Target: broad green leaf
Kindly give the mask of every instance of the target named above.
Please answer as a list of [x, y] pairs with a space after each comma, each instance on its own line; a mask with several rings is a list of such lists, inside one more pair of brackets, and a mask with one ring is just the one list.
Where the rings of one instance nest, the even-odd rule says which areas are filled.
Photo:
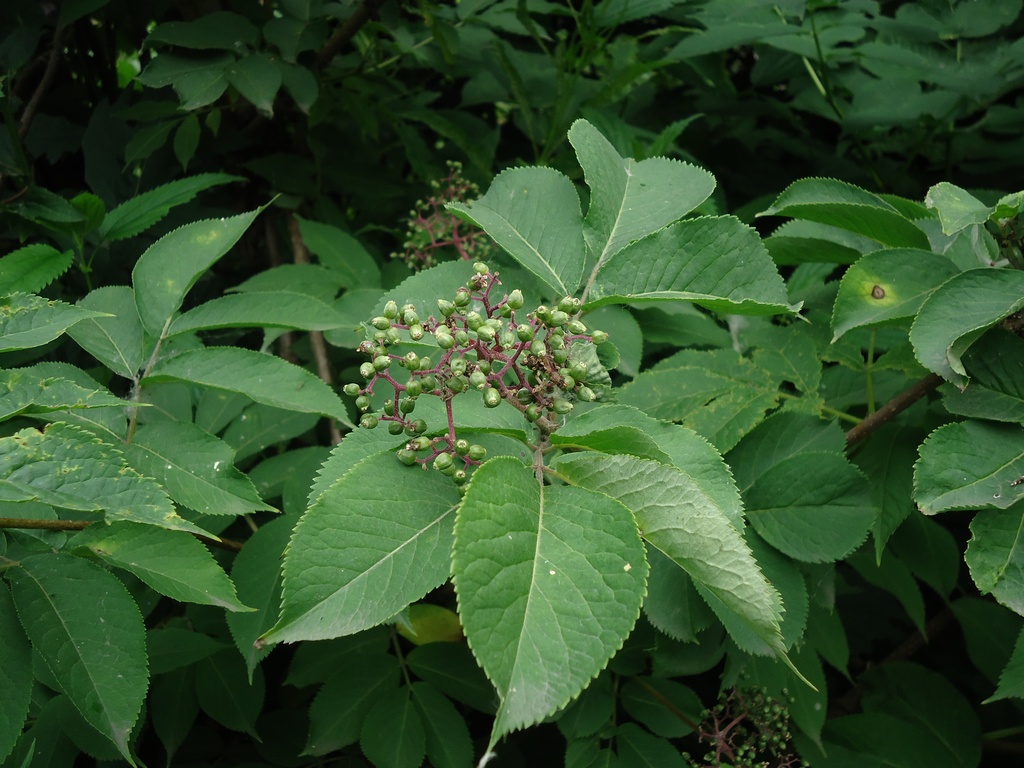
[[653, 735], [634, 723], [627, 723], [616, 730], [615, 737], [619, 760], [632, 768], [686, 768], [686, 763], [675, 746], [666, 739]]
[[425, 681], [447, 696], [480, 712], [493, 714], [497, 711], [498, 699], [496, 692], [477, 662], [469, 648], [464, 644], [444, 643], [434, 643], [414, 648], [406, 657], [410, 669], [419, 678]]
[[37, 293], [59, 277], [71, 266], [73, 259], [73, 252], [69, 250], [62, 253], [48, 244], [32, 244], [12, 251], [0, 258], [0, 290], [3, 294], [22, 293]]
[[35, 414], [68, 409], [77, 409], [111, 407], [123, 408], [127, 404], [97, 384], [92, 388], [85, 388], [67, 379], [43, 374], [30, 367], [29, 368], [0, 370], [0, 421], [22, 413]]
[[1001, 673], [997, 689], [984, 703], [988, 703], [1009, 698], [1024, 698], [1024, 630], [1018, 637], [1009, 661]]
[[242, 57], [226, 69], [227, 80], [242, 96], [256, 107], [258, 111], [269, 117], [273, 115], [273, 102], [282, 82], [282, 71], [275, 57], [260, 52]]
[[91, 317], [69, 329], [69, 335], [84, 349], [108, 368], [123, 377], [134, 380], [145, 361], [145, 336], [136, 306], [132, 289], [126, 286], [107, 286], [93, 290], [78, 303], [79, 307], [98, 312], [105, 312], [109, 316]]
[[918, 768], [922, 766], [937, 768], [960, 768], [964, 764], [951, 761], [943, 746], [935, 739], [931, 729], [926, 730], [917, 724], [889, 714], [872, 712], [831, 719], [823, 730], [823, 746], [827, 759], [815, 759], [815, 768]]
[[877, 513], [864, 475], [838, 453], [816, 451], [797, 454], [784, 459], [761, 474], [743, 494], [747, 510], [747, 518], [759, 535], [778, 550], [798, 560], [809, 562], [829, 562], [841, 559], [862, 544], [874, 523]]
[[185, 225], [165, 235], [147, 249], [137, 261], [132, 273], [132, 279], [136, 304], [143, 326], [150, 335], [159, 338], [163, 335], [175, 312], [181, 307], [184, 297], [201, 276], [236, 243], [262, 209], [263, 208], [228, 218], [203, 220]]
[[261, 639], [266, 643], [291, 642], [302, 639], [325, 639], [350, 634], [379, 624], [445, 581], [448, 575], [451, 533], [458, 496], [451, 481], [439, 473], [397, 468], [391, 454], [377, 454], [365, 459], [319, 496], [296, 526], [283, 567], [283, 595], [280, 621]]
[[179, 381], [245, 395], [256, 402], [278, 408], [333, 417], [345, 424], [349, 424], [347, 412], [343, 403], [327, 384], [308, 371], [277, 357], [244, 349], [229, 347], [212, 347], [187, 351], [173, 357], [160, 359], [143, 381], [143, 385], [168, 381]]
[[606, 260], [586, 298], [587, 306], [591, 308], [605, 304], [662, 301], [690, 301], [718, 312], [760, 315], [795, 312], [800, 308], [789, 303], [784, 283], [755, 230], [731, 216], [690, 219], [672, 224], [625, 247]]
[[201, 130], [198, 118], [195, 113], [191, 113], [181, 122], [175, 132], [172, 146], [176, 158], [185, 171], [194, 156], [199, 144]]
[[381, 694], [367, 714], [360, 731], [360, 745], [363, 753], [377, 768], [419, 768], [426, 753], [426, 735], [419, 713], [411, 698], [409, 689], [404, 687]]
[[10, 591], [5, 584], [0, 583], [0, 656], [4, 661], [0, 668], [0, 689], [3, 693], [0, 697], [0, 761], [7, 758], [21, 734], [28, 714], [33, 680], [31, 661], [31, 648], [16, 614]]
[[350, 234], [336, 227], [326, 224], [296, 217], [303, 240], [310, 252], [317, 256], [321, 264], [340, 277], [345, 288], [377, 288], [381, 282], [380, 268], [369, 252]]
[[178, 601], [218, 606], [233, 611], [248, 611], [253, 610], [239, 602], [233, 584], [206, 547], [190, 534], [178, 531], [161, 530], [153, 527], [122, 522], [104, 526], [91, 526], [74, 537], [69, 543], [69, 547], [86, 549], [108, 564], [129, 571], [158, 592]]
[[61, 687], [89, 723], [115, 744], [123, 758], [132, 765], [136, 765], [128, 740], [145, 698], [149, 680], [145, 650], [145, 631], [139, 611], [125, 588], [116, 578], [95, 564], [62, 553], [29, 556], [6, 572], [20, 619], [33, 645]]
[[[228, 289], [228, 293], [259, 293], [281, 291], [308, 295], [326, 304], [334, 301], [338, 293], [345, 285], [345, 278], [333, 270], [314, 264], [285, 264], [256, 273], [236, 287]], [[369, 311], [364, 318], [371, 316]]]
[[303, 754], [313, 756], [325, 755], [354, 743], [358, 740], [360, 729], [367, 713], [377, 699], [387, 692], [396, 688], [400, 678], [400, 668], [397, 659], [391, 655], [379, 653], [366, 656], [346, 667], [327, 680], [318, 692], [309, 709], [309, 736]]
[[228, 427], [223, 433], [223, 440], [235, 449], [235, 461], [240, 462], [268, 447], [286, 443], [290, 440], [306, 433], [313, 429], [319, 421], [320, 416], [287, 410], [254, 403], [244, 410]]
[[325, 330], [339, 327], [343, 321], [334, 308], [308, 295], [281, 291], [277, 292], [251, 292], [228, 295], [211, 300], [174, 319], [166, 335], [170, 336], [200, 330], [233, 327], [257, 327], [308, 330]]
[[571, 181], [565, 176], [551, 168], [530, 167], [505, 170], [496, 177], [485, 195], [472, 203], [449, 203], [448, 209], [482, 229], [524, 267], [550, 287], [555, 298], [574, 294], [582, 279], [586, 260], [582, 217], [578, 195]]
[[775, 263], [780, 266], [810, 263], [852, 264], [861, 257], [861, 252], [846, 245], [822, 238], [804, 237], [778, 233], [764, 239], [764, 245]]
[[16, 293], [0, 297], [0, 353], [41, 346], [57, 338], [73, 325], [89, 318], [98, 317], [102, 314], [54, 300], [49, 300], [37, 295], [22, 293]]
[[887, 541], [900, 526], [915, 510], [913, 499], [913, 466], [917, 458], [917, 447], [921, 441], [919, 431], [900, 423], [883, 425], [872, 438], [869, 450], [858, 451], [851, 459], [868, 478], [872, 499], [879, 512], [873, 528], [876, 562], [880, 562]]
[[622, 708], [656, 735], [668, 738], [679, 738], [693, 733], [693, 729], [680, 713], [696, 724], [701, 722], [704, 706], [694, 691], [681, 683], [654, 677], [636, 676], [622, 686], [620, 695]]
[[799, 180], [785, 189], [761, 216], [784, 216], [826, 224], [844, 229], [869, 238], [889, 247], [929, 249], [929, 242], [923, 231], [891, 204], [878, 196], [851, 184], [827, 178], [811, 178]]
[[591, 191], [590, 204], [584, 224], [584, 233], [594, 266], [598, 268], [609, 258], [633, 241], [638, 240], [681, 218], [702, 203], [714, 190], [715, 180], [707, 171], [676, 160], [660, 157], [639, 161], [621, 157], [608, 140], [592, 125], [584, 120], [577, 120], [568, 133]]
[[411, 604], [396, 616], [396, 629], [401, 636], [415, 645], [422, 645], [435, 642], [461, 642], [463, 638], [462, 628], [457, 613], [446, 607], [425, 602]]
[[926, 609], [920, 586], [908, 567], [889, 551], [879, 559], [872, 558], [865, 547], [845, 560], [867, 582], [887, 592], [897, 599], [920, 632], [925, 633]]
[[639, 616], [648, 571], [643, 546], [629, 510], [611, 498], [580, 488], [541, 485], [521, 460], [499, 456], [477, 469], [458, 512], [451, 567], [459, 600], [459, 611], [470, 647], [502, 698], [487, 748], [491, 748], [502, 735], [533, 724], [562, 708], [592, 680], [621, 646]]
[[943, 405], [952, 413], [970, 417], [1024, 424], [1024, 339], [1000, 328], [994, 328], [968, 349], [962, 360], [971, 382], [963, 391], [952, 387], [944, 387]]
[[146, 40], [148, 44], [159, 43], [193, 49], [214, 49], [241, 52], [246, 48], [258, 45], [260, 38], [259, 31], [249, 19], [236, 13], [219, 11], [199, 16], [196, 20], [187, 22], [169, 22], [158, 25], [149, 34]]
[[647, 460], [626, 456], [600, 456], [589, 454], [577, 454], [561, 458], [556, 465], [557, 471], [571, 482], [619, 500], [632, 512], [645, 540], [665, 554], [687, 572], [693, 580], [738, 617], [739, 621], [772, 651], [785, 654], [779, 627], [782, 609], [778, 594], [766, 580], [742, 535], [712, 499], [682, 471]]
[[113, 241], [135, 236], [159, 221], [173, 208], [188, 202], [200, 192], [214, 186], [245, 180], [241, 177], [222, 173], [205, 173], [167, 183], [142, 193], [123, 203], [108, 213], [99, 230], [101, 236], [104, 240]]
[[925, 205], [937, 211], [944, 235], [952, 235], [969, 226], [983, 224], [988, 220], [994, 209], [986, 205], [965, 190], [948, 182], [940, 182], [929, 189], [925, 197]]
[[643, 607], [645, 616], [658, 631], [676, 640], [686, 643], [698, 643], [698, 633], [714, 623], [714, 614], [696, 591], [689, 574], [659, 550], [650, 548], [648, 555], [650, 574], [648, 581], [648, 591]]
[[841, 280], [833, 311], [832, 324], [835, 341], [852, 328], [885, 324], [915, 316], [929, 295], [944, 282], [961, 272], [950, 260], [929, 251], [902, 248], [881, 250], [865, 255], [847, 270]]
[[[798, 649], [803, 640], [809, 613], [809, 598], [807, 584], [798, 564], [790, 558], [778, 553], [749, 527], [743, 531], [745, 539], [765, 577], [774, 588], [779, 592], [784, 608], [781, 626], [783, 640], [787, 649]], [[756, 647], [756, 641], [746, 644]]]
[[149, 719], [165, 750], [170, 761], [191, 731], [198, 713], [198, 705], [195, 694], [195, 678], [193, 668], [189, 667], [155, 677], [150, 690]]
[[843, 452], [845, 445], [844, 435], [837, 425], [806, 414], [785, 412], [772, 415], [750, 433], [733, 449], [728, 453], [728, 464], [740, 490], [745, 492], [767, 471], [786, 459], [799, 453], [817, 451]]
[[965, 557], [971, 575], [982, 594], [992, 594], [998, 601], [1018, 614], [1024, 616], [1024, 505], [1017, 504], [1007, 509], [996, 511], [990, 510], [977, 512], [971, 523], [972, 536]]
[[78, 427], [60, 422], [47, 426], [44, 432], [28, 428], [0, 441], [0, 499], [8, 501], [38, 501], [58, 507], [87, 512], [102, 512], [107, 523], [121, 520], [202, 534], [206, 532], [178, 516], [164, 491], [155, 481], [142, 476], [126, 465], [123, 455], [116, 449]]
[[951, 606], [963, 635], [969, 659], [974, 666], [994, 685], [1012, 653], [1016, 639], [1024, 625], [1024, 619], [992, 600], [978, 597], [962, 597], [955, 601]]
[[191, 665], [216, 653], [225, 648], [225, 643], [205, 634], [178, 626], [167, 626], [157, 629], [147, 630], [147, 653], [149, 661], [150, 673], [155, 676], [165, 674]]
[[453, 705], [450, 700], [429, 684], [422, 682], [416, 682], [411, 685], [412, 699], [424, 727], [426, 740], [426, 755], [432, 768], [472, 768], [473, 748], [468, 727], [463, 717]]
[[228, 444], [187, 422], [157, 421], [138, 426], [130, 442], [122, 447], [130, 465], [143, 474], [157, 479], [177, 503], [202, 514], [235, 516], [274, 509], [262, 501], [249, 478], [234, 467], [234, 451]]
[[393, 649], [393, 640], [390, 626], [381, 625], [372, 629], [352, 635], [314, 643], [305, 643], [297, 647], [289, 665], [285, 684], [300, 688], [332, 682], [342, 670], [346, 672], [376, 664], [382, 660], [396, 660], [390, 653]]
[[658, 419], [677, 421], [701, 434], [722, 452], [728, 451], [748, 432], [762, 420], [765, 412], [777, 402], [779, 381], [733, 350], [696, 351], [683, 350], [636, 377], [633, 381], [618, 390], [619, 403], [633, 406]]
[[392, 436], [384, 429], [369, 430], [360, 428], [347, 433], [339, 444], [332, 449], [330, 455], [318, 472], [317, 476], [309, 491], [308, 502], [311, 506], [328, 488], [339, 480], [364, 459], [372, 455], [396, 449], [408, 441], [404, 436]]
[[237, 648], [245, 661], [250, 679], [257, 664], [270, 652], [270, 648], [257, 648], [255, 644], [259, 637], [275, 624], [281, 593], [280, 583], [281, 569], [280, 563], [295, 521], [289, 517], [281, 517], [264, 524], [247, 540], [242, 550], [236, 557], [231, 570], [231, 576], [237, 589], [239, 600], [254, 608], [254, 612], [248, 613], [237, 612], [228, 614], [226, 619]]
[[261, 669], [256, 669], [250, 682], [241, 658], [231, 648], [196, 663], [196, 694], [199, 705], [204, 712], [219, 723], [229, 729], [246, 733], [257, 739], [256, 722], [262, 710], [265, 693], [265, 680]]
[[920, 446], [920, 458], [915, 466], [915, 498], [924, 514], [933, 514], [947, 510], [990, 508], [1006, 509], [1024, 497], [1024, 448], [1024, 426], [966, 421], [945, 425], [934, 431]]
[[966, 386], [968, 380], [961, 358], [968, 348], [991, 326], [1024, 307], [1024, 272], [1007, 269], [976, 269], [955, 276], [934, 291], [923, 304], [910, 332], [910, 338], [919, 361], [926, 367], [962, 389]]
[[797, 391], [810, 398], [817, 397], [822, 375], [822, 364], [814, 332], [806, 325], [782, 326], [767, 325], [754, 329], [742, 337], [757, 348], [752, 355], [753, 362], [775, 380], [791, 382]]

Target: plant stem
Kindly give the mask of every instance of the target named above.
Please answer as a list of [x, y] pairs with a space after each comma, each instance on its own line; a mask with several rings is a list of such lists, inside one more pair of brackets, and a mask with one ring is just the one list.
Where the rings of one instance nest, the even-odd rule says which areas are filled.
[[63, 30], [58, 19], [54, 34], [50, 55], [43, 75], [37, 87], [26, 106], [22, 116], [18, 130], [18, 138], [23, 140], [27, 133], [42, 98], [52, 82], [61, 50], [61, 39]]
[[846, 433], [846, 443], [848, 448], [871, 434], [871, 433], [943, 383], [943, 379], [934, 373], [925, 377], [903, 392], [899, 394]]
[[365, 0], [345, 21], [332, 35], [322, 49], [318, 52], [316, 62], [317, 68], [321, 70], [327, 67], [333, 59], [356, 34], [379, 10], [386, 0]]

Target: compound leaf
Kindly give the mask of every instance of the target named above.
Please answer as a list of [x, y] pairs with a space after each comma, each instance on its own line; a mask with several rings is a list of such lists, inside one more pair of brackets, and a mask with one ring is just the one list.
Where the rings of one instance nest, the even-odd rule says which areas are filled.
[[89, 318], [98, 317], [103, 314], [55, 300], [48, 300], [38, 295], [23, 293], [0, 296], [0, 353], [41, 346], [57, 338], [73, 325]]
[[0, 422], [20, 413], [36, 414], [62, 410], [107, 407], [123, 407], [127, 404], [97, 384], [92, 388], [83, 387], [68, 379], [46, 375], [31, 368], [0, 370]]

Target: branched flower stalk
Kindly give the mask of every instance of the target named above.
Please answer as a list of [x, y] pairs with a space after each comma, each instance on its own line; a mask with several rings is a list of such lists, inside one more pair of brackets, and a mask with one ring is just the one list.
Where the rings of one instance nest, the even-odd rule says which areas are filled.
[[[365, 384], [351, 383], [344, 387], [345, 394], [355, 397], [362, 427], [372, 429], [384, 423], [391, 434], [411, 437], [397, 457], [406, 465], [433, 466], [463, 488], [472, 469], [486, 458], [486, 449], [457, 437], [451, 401], [462, 394], [479, 393], [487, 409], [506, 403], [517, 409], [537, 430], [540, 444], [558, 427], [577, 401], [592, 402], [599, 396], [586, 382], [593, 372], [580, 353], [588, 345], [606, 342], [607, 334], [598, 330], [590, 331], [578, 318], [581, 300], [567, 295], [554, 308], [543, 305], [525, 313], [522, 291], [501, 292], [499, 275], [482, 262], [475, 262], [473, 277], [449, 299], [437, 300], [438, 316], [423, 317], [414, 305], [387, 302], [381, 315], [372, 319], [373, 334], [358, 349], [372, 358], [359, 367]], [[425, 395], [442, 399], [448, 423], [442, 435], [427, 437], [427, 421], [413, 416], [418, 399]], [[405, 341], [419, 342], [429, 335], [436, 343], [441, 357], [436, 362], [413, 351], [401, 354], [392, 351]], [[372, 399], [382, 385], [394, 392], [378, 413], [372, 409]]]

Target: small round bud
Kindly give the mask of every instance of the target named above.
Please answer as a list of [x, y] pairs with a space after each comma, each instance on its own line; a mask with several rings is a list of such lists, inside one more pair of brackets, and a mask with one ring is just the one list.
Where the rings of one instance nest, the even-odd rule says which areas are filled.
[[498, 308], [498, 312], [499, 316], [503, 318], [510, 318], [513, 310], [506, 302]]
[[399, 435], [403, 433], [404, 427], [402, 423], [397, 421], [388, 421], [388, 430], [389, 434], [394, 435]]
[[436, 375], [430, 374], [420, 378], [420, 382], [423, 390], [423, 392], [430, 393], [434, 392], [437, 387]]
[[374, 369], [378, 372], [382, 372], [388, 369], [391, 364], [391, 356], [383, 355], [381, 356], [375, 357], [372, 364]]
[[592, 332], [591, 337], [592, 342], [596, 345], [602, 344], [608, 341], [608, 334], [605, 332], [600, 330], [596, 330]]
[[380, 330], [385, 331], [391, 327], [391, 320], [384, 316], [378, 316], [372, 319], [371, 323], [376, 329]]
[[405, 388], [406, 395], [411, 398], [418, 397], [422, 392], [422, 385], [419, 380], [412, 378], [407, 381]]
[[503, 349], [510, 349], [516, 345], [516, 336], [510, 331], [501, 332], [499, 339], [499, 343]]
[[500, 405], [502, 398], [499, 390], [492, 387], [484, 390], [483, 399], [484, 405], [488, 408], [494, 408]]
[[579, 400], [586, 402], [591, 402], [597, 399], [594, 391], [588, 387], [582, 385], [576, 393]]
[[549, 346], [554, 350], [563, 349], [565, 345], [564, 336], [557, 334], [553, 334], [549, 337], [548, 342]]
[[406, 466], [413, 466], [416, 462], [416, 456], [413, 451], [406, 449], [400, 449], [397, 454], [398, 459]]
[[429, 357], [420, 358], [417, 368], [420, 371], [426, 371], [432, 368], [432, 363]]
[[533, 340], [534, 334], [534, 328], [528, 324], [521, 324], [516, 327], [516, 335], [519, 340], [524, 342]]
[[477, 363], [477, 370], [481, 371], [482, 373], [487, 374], [491, 373], [492, 367], [491, 362], [487, 360], [479, 360]]
[[574, 314], [579, 311], [579, 310], [582, 305], [580, 299], [572, 296], [565, 296], [558, 302], [557, 309], [568, 314]]
[[488, 378], [486, 374], [478, 369], [470, 373], [469, 382], [471, 387], [477, 390], [483, 390], [487, 385]]
[[537, 357], [541, 357], [545, 355], [547, 351], [547, 347], [544, 341], [540, 339], [535, 339], [530, 343], [529, 353]]
[[465, 347], [469, 345], [470, 339], [469, 334], [464, 330], [460, 329], [456, 331], [455, 338], [456, 345], [460, 347]]
[[359, 410], [364, 411], [370, 407], [371, 403], [371, 399], [368, 396], [362, 395], [357, 397], [355, 403], [356, 406]]
[[409, 351], [402, 359], [405, 367], [412, 371], [418, 370], [419, 362], [419, 356], [413, 351]]
[[409, 331], [410, 338], [414, 341], [418, 341], [422, 339], [424, 335], [424, 329], [422, 325], [417, 323], [410, 326]]
[[542, 412], [539, 406], [534, 404], [528, 406], [525, 415], [528, 421], [535, 422], [540, 419]]
[[347, 396], [352, 397], [357, 397], [361, 392], [361, 387], [357, 384], [353, 383], [349, 383], [344, 386], [343, 391]]
[[372, 429], [376, 428], [379, 422], [378, 418], [374, 415], [370, 413], [365, 413], [360, 420], [360, 426], [366, 429]]
[[578, 320], [570, 320], [567, 325], [567, 329], [571, 334], [580, 335], [586, 333], [587, 329], [586, 325]]
[[468, 477], [466, 471], [461, 469], [455, 471], [452, 475], [452, 479], [457, 486], [463, 486], [466, 482]]
[[469, 290], [463, 287], [457, 290], [453, 302], [456, 307], [465, 307], [471, 302], [472, 298]]
[[385, 344], [387, 337], [387, 333], [384, 331], [375, 330], [373, 334], [373, 341], [378, 344]]
[[456, 452], [459, 456], [464, 456], [468, 454], [470, 447], [469, 441], [460, 438], [456, 440], [454, 448]]
[[524, 304], [524, 297], [520, 289], [514, 289], [508, 296], [507, 301], [507, 305], [512, 309], [519, 310]]
[[484, 319], [477, 311], [470, 311], [465, 316], [466, 325], [469, 329], [474, 331], [481, 327], [484, 323]]
[[476, 273], [482, 275], [486, 274], [490, 271], [489, 267], [486, 263], [478, 261], [473, 264], [473, 268]]
[[439, 347], [444, 350], [448, 350], [455, 346], [456, 340], [446, 329], [442, 330], [443, 326], [435, 332], [435, 339]]
[[384, 343], [391, 345], [398, 344], [401, 340], [401, 336], [397, 328], [391, 327], [385, 333]]
[[586, 380], [589, 370], [585, 362], [578, 360], [572, 360], [569, 365], [568, 374], [578, 381]]
[[428, 449], [431, 443], [430, 438], [422, 437], [417, 437], [409, 441], [406, 446], [409, 451], [422, 451]]
[[422, 435], [427, 429], [427, 425], [425, 419], [415, 419], [406, 430], [415, 436]]
[[411, 326], [419, 324], [420, 320], [417, 312], [414, 309], [410, 309], [402, 313], [402, 318], [405, 324]]
[[437, 303], [439, 310], [444, 317], [449, 317], [455, 312], [455, 306], [453, 302], [443, 299], [438, 299]]
[[487, 454], [486, 450], [482, 445], [474, 444], [469, 447], [468, 457], [472, 460], [478, 462], [483, 461]]
[[390, 320], [395, 320], [398, 316], [398, 308], [396, 302], [392, 301], [388, 301], [385, 305], [383, 312], [384, 317]]
[[576, 381], [571, 375], [565, 375], [561, 378], [563, 379], [561, 386], [564, 391], [570, 391], [574, 389], [576, 385]]
[[477, 336], [480, 340], [488, 343], [493, 341], [496, 335], [495, 331], [491, 325], [483, 325], [476, 329]]
[[360, 374], [363, 378], [368, 379], [372, 378], [375, 374], [376, 370], [372, 363], [368, 362], [363, 362], [360, 366], [359, 370]]
[[518, 402], [525, 405], [530, 403], [535, 399], [533, 394], [527, 387], [523, 387], [517, 390], [516, 395]]
[[558, 364], [561, 365], [565, 363], [568, 358], [568, 350], [564, 349], [554, 349], [551, 354], [552, 359]]
[[449, 364], [449, 368], [454, 374], [459, 375], [465, 374], [467, 367], [467, 363], [465, 359], [460, 357], [452, 359]]
[[411, 398], [406, 398], [400, 401], [399, 406], [400, 411], [404, 414], [412, 413], [415, 409], [416, 403], [415, 399], [410, 397]]
[[442, 453], [434, 458], [433, 467], [439, 471], [443, 471], [453, 466], [454, 461], [451, 455], [447, 453]]
[[565, 311], [557, 310], [550, 314], [546, 324], [550, 326], [562, 326], [569, 322], [569, 316]]
[[563, 399], [555, 399], [552, 404], [552, 408], [556, 413], [564, 415], [573, 410], [573, 403]]
[[459, 394], [466, 391], [469, 386], [468, 380], [465, 376], [457, 375], [450, 378], [447, 383], [448, 389], [455, 394]]

